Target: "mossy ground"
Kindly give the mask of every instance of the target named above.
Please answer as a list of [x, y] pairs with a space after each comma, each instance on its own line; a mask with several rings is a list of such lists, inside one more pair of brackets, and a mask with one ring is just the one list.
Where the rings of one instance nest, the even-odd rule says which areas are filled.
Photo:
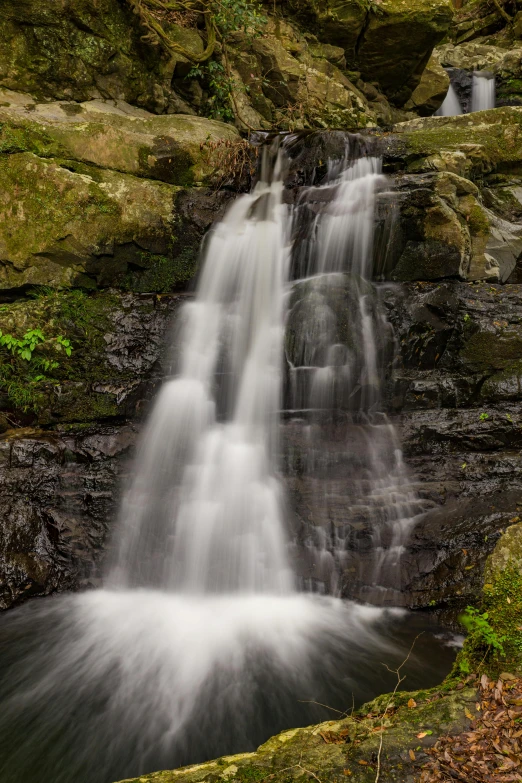
[[[114, 379], [114, 369], [107, 366], [104, 353], [105, 345], [104, 335], [112, 328], [111, 314], [119, 304], [119, 296], [110, 292], [91, 295], [79, 290], [60, 292], [43, 290], [34, 299], [0, 307], [0, 328], [4, 334], [11, 334], [19, 339], [30, 329], [40, 329], [47, 339], [61, 335], [70, 340], [73, 349], [70, 358], [63, 353], [58, 356], [59, 366], [47, 372], [36, 369], [31, 362], [12, 355], [6, 348], [1, 348], [2, 371], [0, 375], [0, 404], [12, 422], [32, 420], [40, 424], [48, 423], [52, 417], [51, 409], [63, 408], [61, 398], [64, 394], [65, 409], [62, 413], [62, 418], [82, 421], [108, 417], [117, 413], [117, 407], [110, 395], [93, 394], [87, 391], [92, 383], [101, 383], [108, 378]], [[64, 383], [69, 390], [65, 394]]]

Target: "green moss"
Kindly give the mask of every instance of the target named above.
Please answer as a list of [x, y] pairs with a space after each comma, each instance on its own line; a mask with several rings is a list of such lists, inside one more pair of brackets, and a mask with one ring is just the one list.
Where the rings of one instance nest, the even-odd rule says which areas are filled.
[[479, 331], [472, 335], [466, 342], [460, 355], [470, 367], [477, 371], [504, 370], [511, 362], [520, 360], [522, 356], [522, 339], [514, 334], [507, 333], [501, 334]]
[[35, 125], [34, 129], [26, 125], [14, 126], [4, 122], [0, 122], [0, 153], [31, 152], [42, 157], [46, 157], [55, 154], [59, 154], [59, 146], [42, 128]]
[[[40, 328], [49, 339], [63, 334], [71, 340], [73, 352], [70, 358], [60, 358], [59, 366], [49, 375], [44, 373], [38, 381], [33, 380], [35, 375], [27, 362], [9, 363], [9, 373], [5, 372], [7, 365], [3, 364], [4, 371], [0, 377], [0, 389], [7, 393], [9, 401], [9, 409], [17, 415], [23, 413], [34, 413], [40, 424], [46, 425], [57, 417], [61, 420], [93, 420], [117, 415], [118, 411], [114, 395], [91, 392], [92, 384], [114, 381], [115, 370], [105, 364], [105, 334], [112, 328], [111, 314], [121, 305], [120, 298], [112, 292], [88, 296], [84, 291], [50, 292], [44, 290], [32, 301], [21, 302], [0, 307], [0, 328], [3, 332], [21, 336], [29, 329]], [[125, 374], [119, 373], [121, 379]]]
[[441, 118], [437, 120], [428, 119], [417, 128], [410, 127], [406, 124], [403, 131], [398, 125], [399, 138], [405, 144], [406, 156], [423, 157], [436, 154], [445, 149], [458, 149], [470, 144], [481, 145], [486, 157], [500, 168], [509, 168], [512, 172], [513, 164], [522, 164], [522, 109], [515, 107], [504, 107], [479, 113], [476, 118], [470, 115], [448, 119]]
[[187, 246], [180, 252], [169, 257], [167, 256], [143, 252], [139, 254], [145, 270], [139, 272], [135, 271], [127, 274], [121, 284], [124, 289], [140, 293], [152, 292], [167, 293], [186, 285], [194, 276], [197, 267], [198, 251]]
[[479, 610], [488, 625], [488, 634], [484, 633], [479, 626], [472, 627], [463, 649], [457, 658], [455, 669], [478, 673], [484, 671], [494, 677], [503, 671], [522, 674], [522, 525], [517, 516], [511, 521], [518, 523], [508, 528], [502, 536], [487, 561], [485, 571], [485, 580], [481, 605]]
[[469, 228], [472, 235], [477, 236], [489, 236], [489, 221], [485, 212], [477, 203], [471, 209], [469, 216]]

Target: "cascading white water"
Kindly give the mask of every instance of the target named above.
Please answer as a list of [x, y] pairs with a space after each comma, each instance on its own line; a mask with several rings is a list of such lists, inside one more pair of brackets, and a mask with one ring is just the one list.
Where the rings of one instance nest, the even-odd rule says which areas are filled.
[[[399, 559], [406, 539], [417, 515], [425, 509], [413, 490], [403, 460], [397, 433], [383, 412], [382, 389], [384, 374], [382, 354], [390, 337], [390, 328], [379, 306], [378, 297], [370, 281], [372, 276], [376, 196], [388, 187], [386, 178], [381, 175], [381, 159], [369, 156], [351, 162], [348, 149], [343, 171], [321, 187], [305, 189], [300, 205], [323, 204], [315, 221], [314, 239], [309, 244], [306, 278], [293, 286], [289, 321], [292, 337], [288, 351], [294, 392], [292, 410], [306, 410], [313, 416], [307, 441], [307, 482], [316, 489], [315, 507], [324, 505], [322, 529], [315, 529], [309, 537], [310, 560], [320, 567], [310, 568], [316, 579], [335, 592], [341, 572], [353, 565], [353, 544], [348, 540], [355, 529], [365, 529], [372, 541], [374, 591], [364, 596], [377, 601], [386, 599], [379, 587], [382, 570], [387, 565], [387, 583], [396, 590], [400, 587]], [[328, 504], [344, 493], [344, 515], [329, 517]], [[344, 423], [336, 426], [336, 435], [332, 436], [329, 418], [337, 415], [344, 410]], [[340, 431], [345, 432], [345, 454], [339, 445]], [[339, 467], [344, 461], [346, 473], [339, 479]], [[393, 590], [386, 596], [392, 603], [395, 597]], [[325, 533], [333, 523], [334, 531]]]
[[217, 225], [209, 241], [196, 300], [185, 305], [180, 336], [179, 375], [164, 385], [145, 433], [137, 462], [135, 483], [122, 505], [117, 565], [109, 577], [113, 586], [151, 586], [195, 592], [290, 592], [293, 580], [286, 560], [281, 491], [274, 474], [281, 392], [281, 357], [284, 326], [283, 297], [288, 268], [287, 214], [283, 203], [279, 159], [271, 182], [261, 182], [252, 193], [237, 200], [221, 224]]
[[435, 116], [457, 116], [463, 113], [462, 107], [459, 100], [456, 92], [450, 83], [447, 94], [443, 102], [439, 108], [435, 113]]
[[472, 86], [472, 112], [479, 111], [495, 108], [495, 79], [494, 75], [488, 72], [474, 72]]
[[[277, 474], [277, 422], [280, 396], [290, 225], [282, 198], [281, 157], [272, 176], [267, 173], [251, 194], [239, 197], [209, 239], [196, 298], [184, 308], [179, 339], [178, 374], [165, 382], [140, 443], [134, 483], [125, 497], [105, 588], [27, 605], [0, 622], [0, 778], [3, 783], [105, 783], [214, 756], [252, 749], [277, 730], [329, 717], [318, 701], [342, 711], [355, 699], [361, 701], [391, 686], [375, 674], [374, 660], [399, 661], [405, 657], [395, 634], [401, 615], [393, 614], [393, 633], [382, 610], [295, 592], [287, 560], [281, 487]], [[370, 356], [376, 341], [366, 278], [375, 188], [384, 185], [375, 161], [360, 161], [334, 184], [340, 196], [328, 205], [327, 220], [318, 227], [319, 271], [307, 282], [331, 322], [329, 296], [345, 273], [342, 258], [349, 251], [355, 259], [351, 277], [358, 345], [349, 348], [329, 336], [321, 342], [322, 357], [314, 373], [319, 397], [336, 395], [339, 377], [358, 372], [365, 384], [364, 406], [371, 410], [378, 383], [375, 357], [360, 364], [360, 355]], [[323, 335], [319, 306], [309, 324], [312, 332]], [[419, 685], [428, 685], [426, 661], [421, 662]], [[430, 681], [441, 678], [437, 662]], [[322, 385], [321, 371], [333, 379]], [[314, 285], [326, 279], [328, 291]]]

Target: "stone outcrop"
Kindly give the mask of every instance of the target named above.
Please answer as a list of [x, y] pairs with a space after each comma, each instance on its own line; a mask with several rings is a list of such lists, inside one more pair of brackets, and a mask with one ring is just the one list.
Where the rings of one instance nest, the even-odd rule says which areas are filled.
[[11, 90], [29, 93], [40, 99], [86, 101], [94, 99], [123, 100], [156, 113], [192, 111], [171, 87], [172, 75], [161, 60], [158, 52], [141, 40], [143, 33], [134, 22], [130, 9], [116, 0], [101, 0], [95, 3], [85, 0], [68, 0], [58, 3], [43, 4], [38, 0], [30, 0], [22, 4], [12, 0], [5, 0], [0, 27], [0, 86]]
[[[310, 0], [297, 0], [277, 4], [265, 3], [266, 26], [253, 40], [240, 30], [226, 36], [231, 62], [221, 80], [221, 96], [214, 94], [203, 69], [199, 77], [190, 70], [193, 63], [181, 54], [167, 57], [158, 47], [143, 39], [143, 32], [128, 3], [108, 0], [94, 4], [85, 0], [66, 0], [59, 8], [45, 9], [35, 0], [20, 5], [8, 0], [0, 28], [0, 88], [31, 94], [41, 101], [123, 101], [156, 114], [207, 114], [221, 118], [232, 112], [239, 128], [362, 127], [399, 121], [398, 111], [418, 87], [411, 109], [427, 113], [443, 99], [440, 72], [435, 76], [432, 64], [421, 80], [432, 50], [448, 30], [452, 16], [452, 0], [423, 0], [412, 6], [399, 0], [383, 0], [377, 4], [359, 0], [345, 0], [327, 5]], [[205, 32], [197, 22], [166, 20], [165, 33], [195, 58], [205, 49]], [[224, 68], [219, 48], [213, 61], [218, 68]], [[410, 45], [405, 51], [400, 43], [404, 35], [409, 35]]]
[[[308, 727], [284, 732], [270, 739], [254, 753], [246, 753], [171, 771], [153, 773], [121, 783], [199, 783], [205, 781], [229, 781], [236, 783], [267, 778], [276, 781], [285, 781], [307, 776], [329, 781], [344, 781], [348, 778], [356, 783], [371, 783], [375, 780], [377, 759], [381, 760], [380, 777], [381, 783], [391, 783], [398, 780], [411, 782], [427, 758], [426, 751], [443, 734], [456, 734], [469, 729], [471, 717], [468, 717], [476, 702], [476, 689], [469, 687], [456, 691], [439, 690], [383, 696], [365, 705], [353, 716]], [[389, 703], [394, 705], [383, 719], [383, 714]], [[415, 708], [407, 706], [411, 698]], [[380, 755], [381, 733], [383, 738]]]
[[[406, 3], [399, 0], [382, 0], [378, 3], [368, 3], [364, 0], [337, 0], [328, 4], [314, 0], [291, 0], [282, 7], [286, 7], [321, 40], [343, 48], [349, 67], [358, 69], [366, 81], [378, 83], [383, 91], [396, 105], [401, 106], [406, 102], [417, 85], [434, 46], [443, 38], [449, 27], [453, 13], [452, 4], [447, 0], [419, 0], [414, 4]], [[410, 45], [406, 48], [402, 45], [406, 37]]]
[[[4, 91], [0, 119], [0, 219], [7, 228], [0, 233], [0, 291], [22, 290], [30, 286], [80, 287], [93, 288], [115, 285], [140, 291], [166, 291], [188, 282], [193, 274], [202, 235], [221, 211], [227, 197], [202, 188], [220, 168], [215, 150], [241, 141], [233, 126], [207, 119], [183, 115], [155, 116], [124, 104], [95, 101], [86, 104], [68, 103], [37, 104], [28, 96]], [[197, 186], [188, 192], [185, 185]]]

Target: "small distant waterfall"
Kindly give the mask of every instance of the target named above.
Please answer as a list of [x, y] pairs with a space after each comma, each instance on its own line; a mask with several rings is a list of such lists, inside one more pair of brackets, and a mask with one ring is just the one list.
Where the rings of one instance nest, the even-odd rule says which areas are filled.
[[[353, 159], [349, 147], [343, 164], [331, 167], [325, 185], [304, 189], [296, 210], [317, 213], [311, 230], [305, 259], [300, 258], [301, 279], [294, 283], [290, 297], [286, 349], [290, 370], [290, 411], [294, 419], [306, 416], [305, 465], [306, 486], [299, 489], [311, 495], [314, 512], [320, 517], [305, 538], [311, 582], [319, 589], [340, 590], [342, 579], [356, 583], [365, 570], [365, 581], [375, 585], [363, 594], [366, 600], [393, 602], [401, 581], [398, 562], [407, 536], [418, 514], [425, 509], [413, 490], [402, 457], [398, 435], [385, 415], [382, 396], [386, 362], [393, 351], [393, 337], [379, 300], [379, 292], [372, 283], [376, 197], [389, 187], [381, 172], [381, 159], [370, 155]], [[368, 542], [364, 558], [358, 540]], [[386, 568], [385, 581], [389, 591], [379, 583]]]
[[495, 108], [496, 99], [495, 94], [495, 75], [486, 71], [478, 71], [470, 72], [453, 68], [448, 69], [452, 79], [456, 79], [455, 83], [460, 94], [451, 83], [443, 103], [433, 116], [456, 116], [466, 113], [486, 110]]
[[472, 97], [472, 112], [491, 109], [495, 107], [495, 79], [494, 75], [488, 72], [473, 72]]
[[446, 97], [439, 109], [435, 112], [435, 116], [456, 116], [461, 115], [463, 111], [456, 92], [450, 83]]

